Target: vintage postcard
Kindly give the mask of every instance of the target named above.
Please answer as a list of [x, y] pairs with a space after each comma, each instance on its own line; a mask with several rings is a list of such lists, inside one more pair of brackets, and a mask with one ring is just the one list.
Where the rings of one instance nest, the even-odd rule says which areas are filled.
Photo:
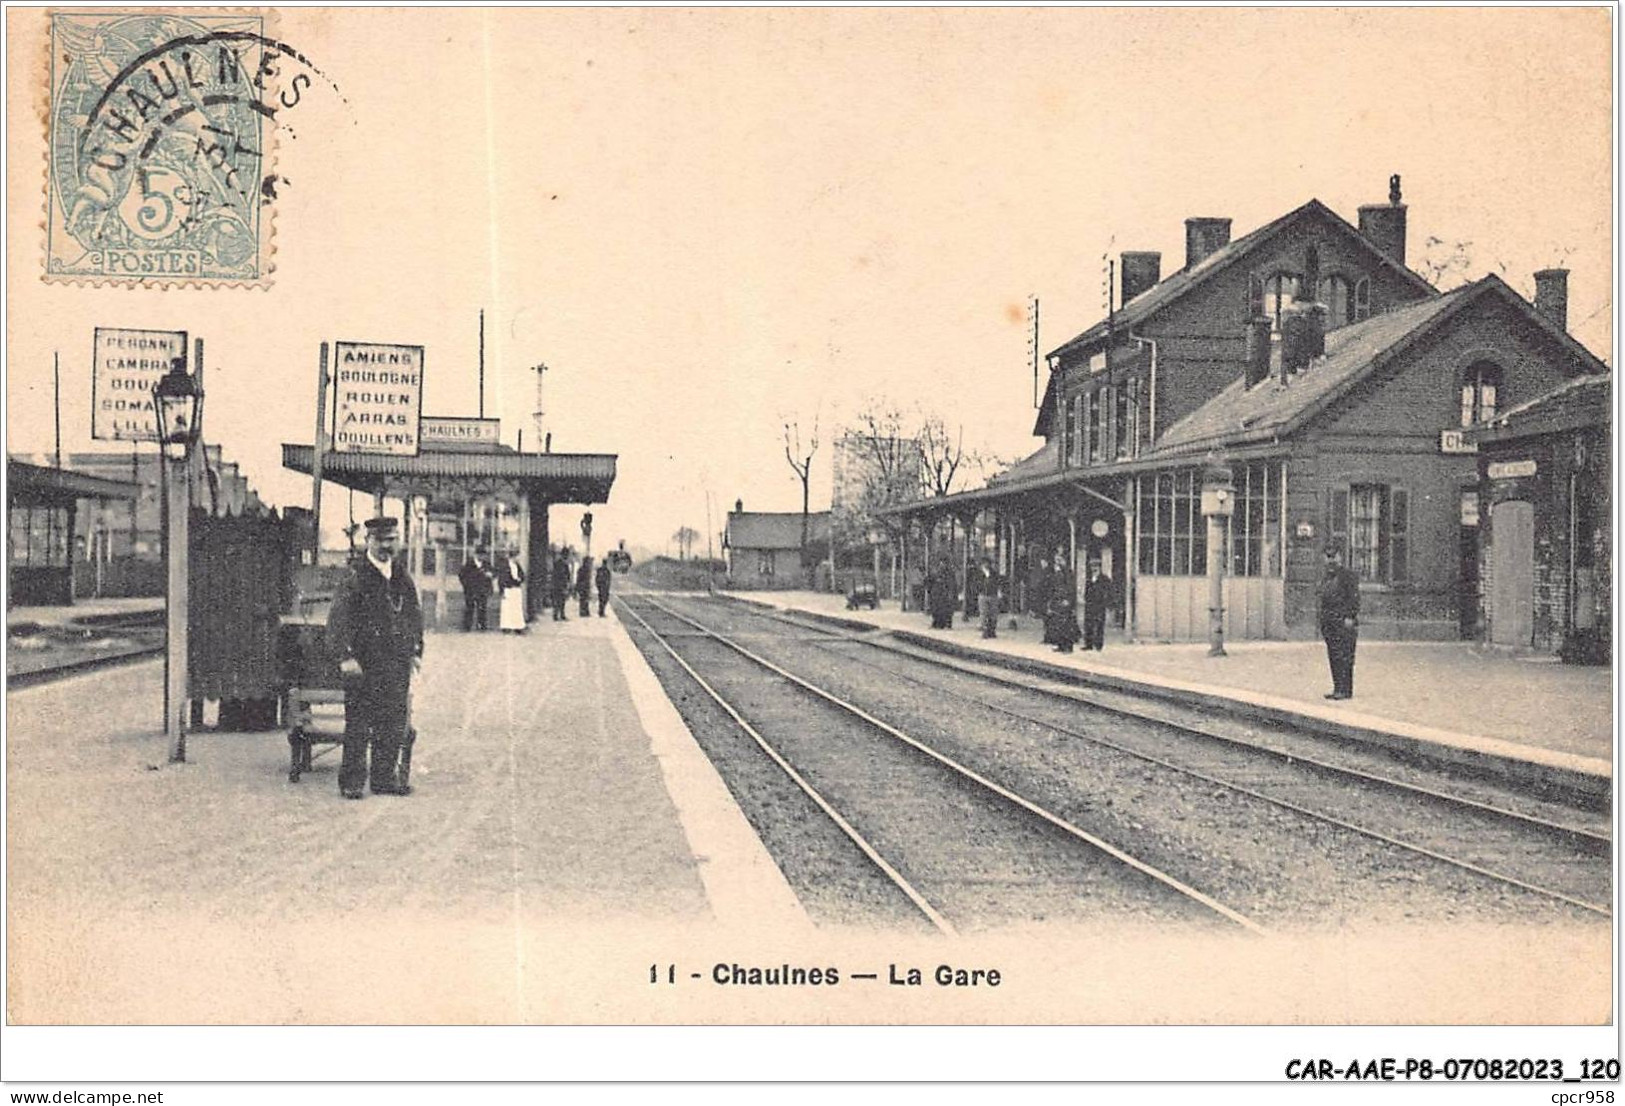
[[[1613, 658], [1614, 16], [1612, 8], [10, 8], [6, 10], [8, 586], [5, 897], [7, 1080], [723, 1078], [1022, 1079], [1521, 1083], [1618, 1080]], [[393, 1046], [287, 1065], [301, 1026], [401, 1040], [406, 1027], [481, 1028], [457, 1050]], [[560, 1027], [648, 1027], [637, 1050], [576, 1050]], [[952, 1044], [954, 1027], [1023, 1027], [995, 1051]], [[209, 1045], [153, 1050], [140, 1026]]]

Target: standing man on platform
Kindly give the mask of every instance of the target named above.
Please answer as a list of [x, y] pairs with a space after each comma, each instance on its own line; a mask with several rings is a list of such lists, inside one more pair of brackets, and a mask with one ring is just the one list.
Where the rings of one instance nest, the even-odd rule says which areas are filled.
[[992, 639], [996, 637], [997, 622], [1000, 609], [1001, 592], [1003, 581], [993, 567], [991, 559], [984, 557], [978, 570], [978, 586], [977, 590], [979, 609], [981, 620], [981, 636], [985, 639]]
[[1083, 633], [1085, 650], [1103, 650], [1105, 624], [1107, 610], [1114, 605], [1114, 582], [1112, 577], [1103, 573], [1100, 561], [1090, 559], [1084, 598], [1084, 620]]
[[578, 600], [578, 613], [580, 617], [585, 618], [590, 616], [590, 597], [593, 577], [592, 572], [592, 562], [590, 557], [583, 556], [577, 571], [575, 587]]
[[340, 662], [346, 690], [346, 729], [339, 778], [340, 791], [346, 799], [361, 799], [366, 782], [375, 794], [409, 795], [412, 788], [401, 780], [403, 746], [408, 742], [411, 676], [420, 668], [423, 649], [423, 624], [415, 583], [395, 559], [398, 548], [398, 519], [379, 517], [366, 522], [366, 556], [350, 570], [335, 596], [328, 622], [328, 643]]
[[485, 631], [488, 627], [488, 605], [493, 589], [491, 569], [482, 551], [476, 549], [469, 559], [465, 561], [458, 574], [463, 592], [464, 609], [463, 618], [463, 631], [469, 632], [475, 629]]
[[551, 570], [550, 588], [554, 621], [567, 621], [565, 612], [571, 577], [568, 552], [561, 546], [554, 555]]
[[1326, 645], [1334, 689], [1324, 697], [1333, 700], [1347, 700], [1353, 697], [1353, 673], [1357, 641], [1360, 598], [1358, 577], [1343, 565], [1343, 552], [1340, 546], [1328, 545], [1325, 551], [1325, 572], [1318, 591], [1319, 628]]
[[612, 582], [610, 569], [606, 559], [599, 564], [595, 574], [595, 585], [598, 602], [598, 617], [605, 617], [606, 609], [610, 596]]

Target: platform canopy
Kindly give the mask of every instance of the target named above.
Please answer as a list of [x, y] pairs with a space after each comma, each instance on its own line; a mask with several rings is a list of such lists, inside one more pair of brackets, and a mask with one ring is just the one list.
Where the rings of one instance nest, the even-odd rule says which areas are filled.
[[[444, 487], [464, 485], [472, 489], [493, 481], [519, 485], [528, 495], [549, 503], [599, 504], [607, 501], [616, 473], [616, 454], [520, 453], [502, 446], [491, 449], [426, 449], [414, 456], [326, 451], [322, 463], [322, 479], [370, 494], [393, 494], [392, 489], [404, 487]], [[314, 450], [310, 445], [283, 443], [283, 467], [305, 474], [311, 474]]]
[[8, 458], [8, 499], [12, 506], [68, 506], [80, 499], [136, 499], [141, 488], [136, 483], [110, 479], [73, 470], [32, 464]]

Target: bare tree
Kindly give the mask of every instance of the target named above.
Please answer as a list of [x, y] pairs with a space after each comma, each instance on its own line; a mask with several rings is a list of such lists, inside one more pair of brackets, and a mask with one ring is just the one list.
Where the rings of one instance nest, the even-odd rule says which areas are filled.
[[800, 544], [800, 558], [803, 571], [810, 569], [808, 563], [810, 484], [810, 473], [813, 458], [819, 446], [819, 419], [815, 414], [811, 432], [807, 440], [803, 441], [798, 419], [787, 419], [782, 426], [786, 460], [802, 484], [803, 498]]
[[701, 536], [699, 532], [688, 526], [684, 526], [674, 533], [673, 538], [678, 547], [680, 560], [687, 560], [697, 539]]
[[957, 475], [966, 458], [963, 442], [963, 425], [950, 431], [940, 417], [933, 415], [923, 416], [916, 438], [921, 458], [924, 490], [932, 496], [943, 496], [950, 493]]

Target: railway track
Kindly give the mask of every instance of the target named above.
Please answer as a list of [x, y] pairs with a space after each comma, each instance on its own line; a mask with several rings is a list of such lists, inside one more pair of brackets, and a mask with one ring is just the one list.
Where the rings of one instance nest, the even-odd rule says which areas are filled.
[[[1200, 739], [1200, 744], [1169, 751], [1178, 761], [1088, 732], [1082, 719], [1070, 723], [970, 695], [894, 665], [853, 657], [854, 661], [939, 693], [966, 700], [1015, 720], [1049, 728], [1068, 737], [1093, 742], [1332, 824], [1603, 916], [1611, 914], [1606, 894], [1593, 901], [1494, 869], [1493, 862], [1454, 854], [1494, 850], [1498, 840], [1481, 836], [1482, 829], [1524, 831], [1553, 840], [1601, 862], [1596, 873], [1600, 878], [1611, 860], [1612, 842], [1605, 823], [1580, 824], [1555, 813], [1534, 813], [1514, 808], [1503, 794], [1497, 802], [1478, 795], [1454, 793], [1429, 773], [1420, 773], [1428, 783], [1342, 763], [1301, 747], [1289, 749], [1216, 731], [1210, 727], [1171, 720], [1167, 714], [1135, 710], [1118, 701], [1108, 703], [1064, 685], [1011, 683], [979, 666], [960, 663], [905, 646], [842, 635], [830, 642], [811, 642], [815, 647], [829, 649], [854, 643], [880, 653], [942, 667], [992, 685], [1021, 688], [1071, 706], [1130, 719]], [[1349, 794], [1363, 795], [1373, 790], [1434, 807], [1446, 816], [1467, 819], [1452, 832], [1458, 840], [1445, 845], [1403, 840], [1375, 824], [1370, 812], [1330, 813], [1332, 807], [1350, 808]], [[1286, 790], [1307, 795], [1300, 801], [1267, 791], [1284, 786], [1279, 774], [1275, 779], [1245, 761], [1254, 757], [1275, 763], [1283, 772], [1323, 776], [1330, 787], [1315, 789], [1300, 779], [1285, 784]], [[807, 623], [785, 618], [787, 624], [808, 630]], [[1321, 810], [1305, 804], [1319, 801]]]
[[[161, 656], [164, 650], [163, 638], [164, 614], [161, 609], [89, 616], [58, 627], [46, 627], [28, 624], [32, 632], [44, 633], [67, 642], [88, 641], [109, 636], [128, 635], [133, 639], [127, 647], [92, 656], [85, 656], [8, 673], [6, 681], [9, 690], [48, 683], [74, 675], [137, 662]], [[20, 627], [7, 627], [11, 634], [16, 634]]]
[[[1122, 922], [1171, 915], [1261, 934], [1264, 927], [1199, 889], [1083, 829], [1056, 812], [961, 763], [924, 741], [645, 595], [620, 607], [703, 690], [918, 914], [941, 933], [956, 933], [956, 914], [982, 921], [1011, 888], [1019, 885], [1033, 921], [1057, 916], [1113, 917]], [[712, 672], [702, 676], [690, 659], [698, 651]], [[657, 629], [646, 615], [653, 611], [666, 626]]]
[[[728, 608], [744, 637], [753, 623], [799, 630], [793, 648], [811, 649], [882, 675], [888, 683], [907, 683], [939, 704], [949, 703], [1035, 735], [1030, 740], [1061, 741], [1075, 750], [1086, 747], [1182, 780], [1180, 786], [1266, 805], [1341, 835], [1355, 835], [1406, 863], [1453, 869], [1459, 879], [1488, 882], [1508, 893], [1542, 899], [1576, 914], [1607, 917], [1611, 900], [1611, 841], [1602, 827], [1556, 816], [1548, 803], [1521, 810], [1478, 794], [1454, 793], [1434, 775], [1401, 766], [1403, 772], [1381, 772], [1319, 756], [1310, 742], [1279, 747], [1262, 737], [1251, 740], [1135, 710], [1120, 702], [1105, 704], [1070, 686], [1023, 683], [959, 662], [767, 612], [745, 611]], [[815, 678], [838, 687], [844, 677], [831, 667]]]

